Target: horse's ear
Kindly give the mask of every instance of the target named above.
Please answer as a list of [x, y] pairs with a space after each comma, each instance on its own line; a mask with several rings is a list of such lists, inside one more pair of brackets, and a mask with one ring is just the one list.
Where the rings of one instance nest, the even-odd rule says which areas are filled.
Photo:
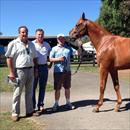
[[85, 19], [85, 13], [83, 11], [82, 18], [83, 19]]

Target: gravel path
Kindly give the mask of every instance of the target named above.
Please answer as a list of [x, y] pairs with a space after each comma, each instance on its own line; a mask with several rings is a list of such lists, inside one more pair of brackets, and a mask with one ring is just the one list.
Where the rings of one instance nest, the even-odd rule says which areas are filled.
[[[97, 74], [81, 72], [78, 72], [76, 75], [72, 76], [71, 100], [71, 101], [76, 108], [73, 110], [69, 110], [65, 109], [64, 105], [65, 103], [64, 92], [62, 88], [60, 101], [61, 109], [57, 112], [53, 113], [50, 111], [52, 106], [54, 102], [54, 92], [55, 91], [46, 93], [45, 102], [45, 108], [47, 108], [47, 112], [38, 117], [35, 117], [29, 118], [35, 121], [39, 125], [41, 125], [41, 130], [95, 130], [130, 130], [130, 82], [128, 83], [125, 82], [120, 80], [121, 92], [123, 100], [123, 102], [121, 106], [121, 112], [115, 112], [113, 111], [115, 104], [116, 97], [112, 83], [110, 77], [108, 77], [108, 80], [105, 92], [104, 103], [102, 107], [100, 108], [100, 112], [98, 113], [93, 113], [92, 110], [99, 96], [99, 75]], [[12, 93], [2, 93], [1, 96], [1, 110], [7, 111], [10, 110], [11, 106]], [[22, 96], [22, 100], [21, 104], [22, 112], [20, 113], [24, 114], [24, 106], [23, 104], [24, 100]], [[53, 77], [51, 71], [49, 77], [49, 82], [53, 83]]]

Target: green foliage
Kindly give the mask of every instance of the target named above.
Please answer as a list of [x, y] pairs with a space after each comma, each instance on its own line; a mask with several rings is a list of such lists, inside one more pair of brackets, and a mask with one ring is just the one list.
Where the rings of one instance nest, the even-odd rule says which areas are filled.
[[125, 36], [130, 36], [130, 1], [126, 0], [102, 0], [102, 6], [100, 11], [100, 15], [98, 20], [99, 24], [100, 24], [106, 28], [106, 29], [114, 34]]

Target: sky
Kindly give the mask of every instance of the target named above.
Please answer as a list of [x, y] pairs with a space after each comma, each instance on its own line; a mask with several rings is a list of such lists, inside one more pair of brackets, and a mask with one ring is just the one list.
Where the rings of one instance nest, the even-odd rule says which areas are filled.
[[101, 0], [0, 0], [0, 32], [2, 32], [3, 36], [16, 36], [18, 35], [18, 31], [17, 31], [19, 26], [24, 25], [28, 27], [29, 31], [29, 36], [34, 36], [35, 34], [35, 30], [38, 28], [43, 28], [45, 32], [45, 36], [55, 36], [60, 33], [62, 33], [66, 35], [66, 36], [69, 35], [69, 31], [73, 28], [81, 16], [84, 11], [86, 18], [95, 21], [99, 16], [101, 5]]

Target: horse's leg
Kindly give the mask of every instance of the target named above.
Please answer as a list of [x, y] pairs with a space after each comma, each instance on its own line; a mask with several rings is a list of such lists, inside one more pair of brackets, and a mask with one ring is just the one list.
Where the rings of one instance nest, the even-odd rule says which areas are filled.
[[122, 102], [122, 99], [119, 87], [119, 82], [118, 75], [118, 71], [116, 70], [111, 70], [111, 72], [110, 72], [113, 83], [115, 91], [116, 91], [117, 98], [117, 102], [114, 110], [117, 112], [119, 111], [120, 106]]
[[100, 94], [98, 103], [96, 107], [96, 108], [93, 109], [93, 112], [99, 112], [99, 108], [101, 107], [103, 103], [104, 93], [106, 86], [107, 79], [108, 75], [108, 70], [102, 67], [100, 67]]

